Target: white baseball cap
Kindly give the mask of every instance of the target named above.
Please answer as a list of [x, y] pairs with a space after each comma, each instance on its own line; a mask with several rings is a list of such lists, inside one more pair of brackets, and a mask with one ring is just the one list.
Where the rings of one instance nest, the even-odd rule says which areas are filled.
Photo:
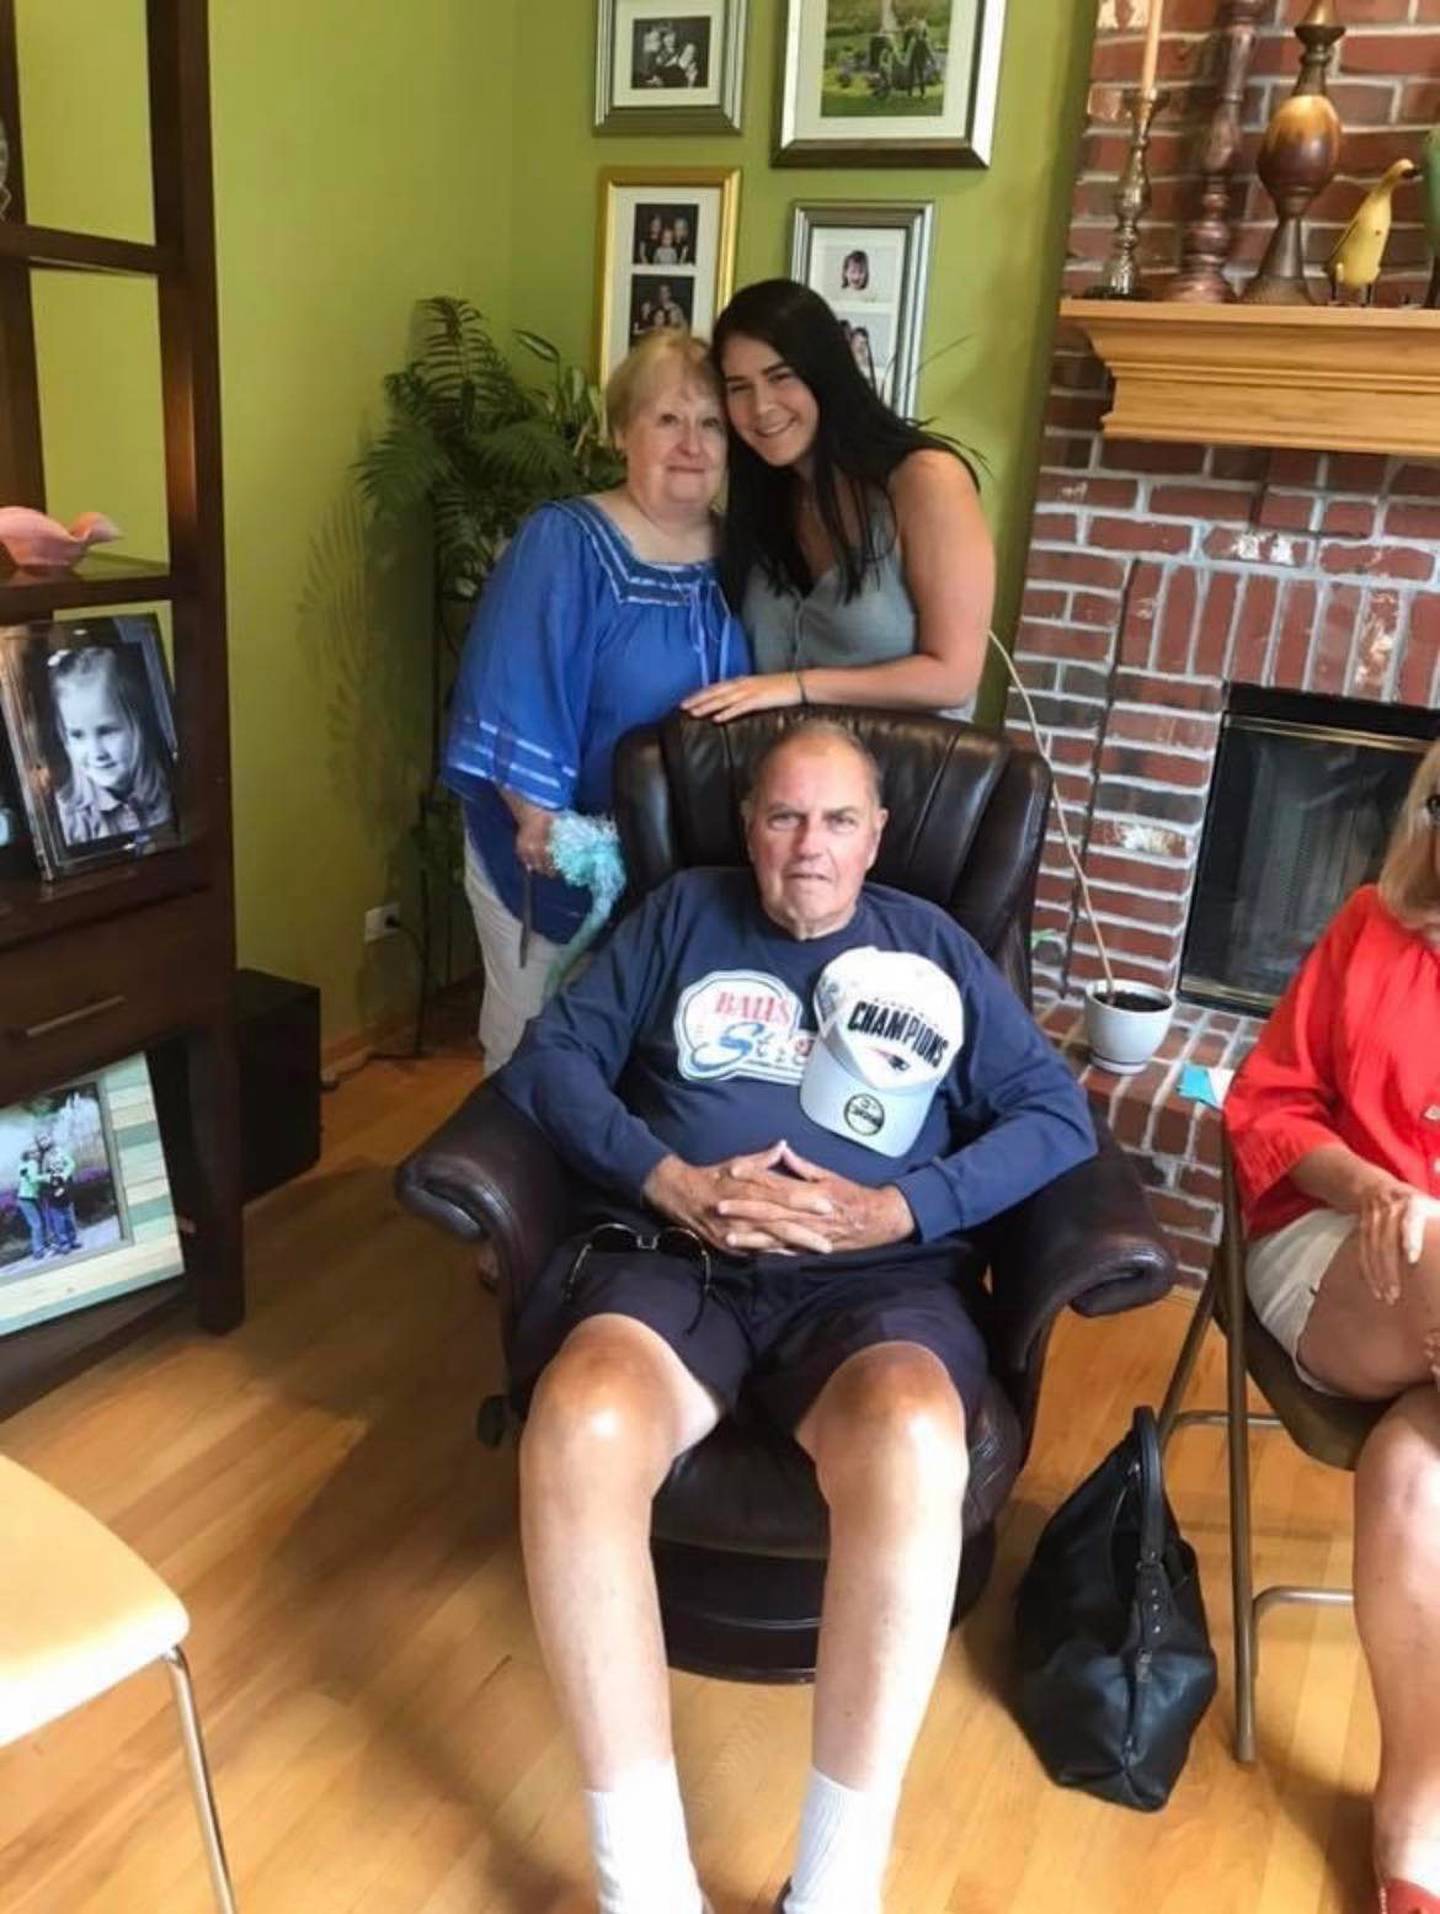
[[900, 1157], [915, 1143], [937, 1089], [947, 1074], [963, 1039], [964, 1017], [961, 995], [953, 979], [933, 961], [916, 955], [865, 946], [847, 951], [827, 965], [815, 987], [815, 1006], [819, 1028], [800, 1085], [801, 1108], [817, 1125], [887, 1156]]

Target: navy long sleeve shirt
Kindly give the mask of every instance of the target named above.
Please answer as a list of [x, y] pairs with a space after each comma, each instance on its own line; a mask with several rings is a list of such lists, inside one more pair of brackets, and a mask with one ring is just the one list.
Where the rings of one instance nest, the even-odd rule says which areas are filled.
[[[696, 870], [662, 885], [624, 921], [585, 972], [546, 1007], [495, 1081], [498, 1091], [545, 1132], [566, 1162], [592, 1185], [631, 1206], [643, 1203], [643, 1184], [659, 1162], [672, 1153], [691, 1164], [709, 1164], [786, 1139], [801, 1155], [858, 1184], [900, 1188], [923, 1243], [975, 1228], [1096, 1152], [1086, 1100], [1066, 1067], [980, 946], [937, 907], [888, 887], [866, 884], [849, 925], [824, 937], [799, 941], [765, 915], [750, 871]], [[812, 995], [822, 969], [843, 951], [866, 945], [928, 957], [956, 981], [964, 1009], [964, 1038], [911, 1149], [899, 1159], [885, 1155], [812, 1122], [800, 1106], [799, 1082], [818, 1027]]]

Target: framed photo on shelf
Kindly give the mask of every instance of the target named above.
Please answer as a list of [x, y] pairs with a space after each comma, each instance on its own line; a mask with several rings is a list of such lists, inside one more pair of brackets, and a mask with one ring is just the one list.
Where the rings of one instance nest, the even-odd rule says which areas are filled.
[[942, 165], [988, 166], [992, 151], [1007, 0], [784, 0], [783, 49], [775, 159], [777, 164]]
[[697, 169], [611, 169], [601, 174], [599, 200], [597, 365], [602, 384], [627, 350], [650, 330], [684, 326], [706, 338], [733, 287], [739, 183], [739, 169], [701, 168]]
[[929, 266], [933, 241], [934, 207], [932, 202], [846, 203], [797, 203], [792, 210], [791, 276], [823, 295], [841, 322], [857, 363], [885, 400], [903, 415], [912, 416], [916, 409]]
[[142, 1054], [0, 1111], [0, 1337], [184, 1273], [183, 1253], [168, 1180], [147, 1061]]
[[0, 629], [0, 707], [37, 857], [44, 873], [52, 879], [101, 863], [141, 854], [179, 842], [176, 797], [177, 745], [172, 701], [159, 627], [152, 615], [48, 622]]
[[601, 133], [712, 134], [740, 132], [748, 0], [683, 0], [674, 8], [654, 0], [598, 0], [595, 129]]

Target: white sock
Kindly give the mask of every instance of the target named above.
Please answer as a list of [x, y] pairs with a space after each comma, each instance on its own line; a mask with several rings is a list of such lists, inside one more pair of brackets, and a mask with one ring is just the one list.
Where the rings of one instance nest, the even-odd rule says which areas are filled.
[[784, 1914], [881, 1914], [881, 1895], [899, 1793], [886, 1790], [856, 1791], [835, 1782], [812, 1767], [801, 1819], [797, 1855]]
[[704, 1906], [690, 1854], [676, 1767], [673, 1761], [641, 1765], [625, 1774], [613, 1789], [584, 1793], [592, 1852], [599, 1890], [599, 1914], [703, 1914]]
[[1419, 1836], [1387, 1843], [1385, 1873], [1388, 1877], [1404, 1880], [1432, 1894], [1440, 1894], [1440, 1841]]

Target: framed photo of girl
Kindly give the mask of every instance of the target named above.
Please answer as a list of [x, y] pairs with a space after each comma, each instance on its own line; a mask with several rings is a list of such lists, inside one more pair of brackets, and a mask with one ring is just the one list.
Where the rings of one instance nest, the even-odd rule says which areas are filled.
[[45, 875], [53, 879], [90, 866], [174, 845], [179, 839], [176, 799], [177, 744], [170, 688], [158, 623], [150, 614], [72, 622], [45, 622], [0, 630], [0, 706], [38, 860]]
[[646, 331], [683, 326], [706, 338], [733, 288], [740, 169], [608, 169], [600, 175], [597, 256], [597, 364], [600, 383]]
[[680, 0], [677, 6], [665, 6], [662, 0], [598, 0], [595, 129], [606, 134], [712, 134], [740, 132], [748, 0]]
[[816, 202], [793, 205], [790, 276], [823, 296], [840, 321], [859, 367], [893, 408], [909, 418], [916, 412], [926, 299], [935, 214], [933, 202], [844, 203]]
[[1007, 0], [784, 0], [783, 54], [775, 158], [776, 164], [821, 164], [987, 166], [992, 153]]

